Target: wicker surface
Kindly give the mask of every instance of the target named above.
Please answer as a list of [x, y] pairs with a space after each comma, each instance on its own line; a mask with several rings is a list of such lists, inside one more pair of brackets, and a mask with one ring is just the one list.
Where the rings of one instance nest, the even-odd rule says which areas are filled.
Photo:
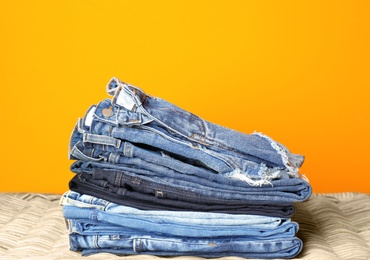
[[[113, 259], [155, 259], [160, 257], [145, 255], [140, 255], [120, 257], [109, 254], [98, 254], [87, 257], [83, 257], [78, 253], [69, 250], [68, 239], [59, 201], [60, 195], [30, 194], [18, 194], [0, 193], [0, 259], [102, 259], [106, 260]], [[301, 225], [298, 235], [304, 243], [304, 249], [297, 259], [310, 259], [314, 260], [327, 259], [334, 260], [349, 259], [353, 260], [370, 259], [370, 196], [366, 194], [346, 193], [332, 194], [313, 195], [309, 201], [296, 205], [297, 211], [293, 219]], [[202, 259], [194, 257], [172, 257], [178, 259]], [[224, 257], [221, 259], [241, 259], [237, 257]]]

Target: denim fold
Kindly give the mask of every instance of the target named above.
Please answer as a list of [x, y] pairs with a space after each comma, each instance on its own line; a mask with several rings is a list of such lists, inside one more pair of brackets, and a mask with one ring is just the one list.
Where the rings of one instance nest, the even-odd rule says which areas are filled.
[[158, 217], [164, 220], [172, 221], [186, 224], [211, 225], [225, 225], [229, 226], [242, 225], [253, 225], [253, 227], [275, 228], [291, 222], [291, 218], [284, 218], [258, 215], [258, 216], [245, 214], [241, 215], [235, 214], [216, 213], [187, 211], [173, 211], [151, 210], [142, 210], [135, 208], [121, 205], [96, 197], [72, 191], [67, 191], [62, 196], [59, 203], [64, 206], [73, 206], [81, 208], [86, 208], [99, 210], [110, 213], [150, 218]]
[[129, 255], [146, 254], [160, 256], [191, 256], [211, 258], [227, 256], [234, 256], [248, 258], [261, 258], [265, 259], [280, 258], [292, 258], [299, 254], [302, 249], [302, 242], [298, 237], [267, 240], [250, 240], [246, 238], [198, 238], [192, 239], [184, 238], [153, 236], [137, 236], [115, 235], [90, 235], [69, 234], [70, 245], [70, 249], [74, 251], [81, 251], [82, 255], [86, 256], [98, 253], [110, 253], [118, 255]]
[[155, 165], [146, 164], [140, 160], [135, 162], [118, 164], [114, 164], [107, 162], [102, 162], [78, 160], [71, 167], [71, 171], [77, 173], [86, 173], [98, 175], [105, 175], [98, 173], [102, 170], [107, 173], [110, 172], [120, 172], [125, 175], [144, 179], [150, 182], [169, 186], [175, 188], [185, 189], [204, 196], [226, 199], [235, 199], [258, 202], [265, 202], [283, 204], [289, 204], [295, 202], [299, 202], [307, 200], [310, 196], [312, 192], [312, 188], [306, 180], [299, 178], [290, 178], [274, 180], [269, 184], [261, 185], [257, 187], [242, 181], [228, 178], [223, 176], [215, 175], [204, 176], [200, 177], [195, 175], [180, 174], [174, 170], [159, 167]]
[[[199, 165], [220, 174], [233, 178], [241, 179], [251, 184], [256, 185], [267, 183], [271, 180], [282, 176], [299, 177], [298, 168], [303, 164], [304, 156], [293, 154], [285, 147], [267, 136], [260, 133], [246, 134], [208, 122], [164, 100], [150, 97], [141, 90], [114, 79], [109, 83], [110, 93], [115, 92], [112, 100], [107, 99], [102, 101], [96, 106], [91, 106], [83, 119], [79, 120], [71, 135], [70, 150], [71, 158], [73, 158], [74, 146], [79, 140], [115, 148], [124, 152], [124, 148], [133, 144], [150, 148], [162, 153], [169, 158], [179, 159], [185, 162]], [[134, 105], [128, 109], [125, 105], [125, 101]], [[140, 99], [145, 98], [145, 103]]]
[[62, 195], [60, 200], [67, 229], [71, 250], [80, 252], [85, 256], [104, 252], [119, 255], [194, 256], [210, 258], [228, 256], [251, 258], [293, 258], [301, 252], [304, 243], [296, 236], [300, 225], [290, 219], [295, 212], [294, 203], [306, 201], [313, 191], [307, 179], [298, 172], [304, 161], [304, 156], [292, 153], [283, 144], [260, 132], [246, 134], [208, 121], [163, 99], [149, 95], [139, 88], [113, 77], [106, 86], [106, 92], [110, 97], [90, 106], [83, 117], [78, 119], [70, 137], [68, 156], [73, 162], [70, 168], [74, 175], [68, 184], [69, 190]]
[[79, 173], [70, 180], [69, 185], [70, 190], [83, 194], [85, 194], [97, 197], [119, 204], [138, 208], [144, 210], [160, 210], [181, 211], [188, 210], [195, 211], [214, 212], [236, 214], [266, 215], [280, 217], [290, 217], [295, 211], [293, 205], [273, 205], [258, 203], [245, 203], [233, 200], [227, 201], [223, 204], [212, 201], [214, 202], [208, 204], [201, 200], [190, 202], [187, 201], [162, 198], [156, 194], [147, 194], [133, 191], [130, 189], [120, 188], [114, 187], [105, 181], [94, 181], [92, 175], [83, 173]]

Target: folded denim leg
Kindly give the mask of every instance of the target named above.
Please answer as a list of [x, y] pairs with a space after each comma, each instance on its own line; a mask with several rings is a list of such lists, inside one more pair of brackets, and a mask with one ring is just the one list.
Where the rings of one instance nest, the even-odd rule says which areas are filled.
[[82, 255], [88, 255], [106, 252], [118, 255], [126, 255], [145, 254], [161, 256], [179, 256], [184, 255], [188, 256], [209, 257], [235, 256], [249, 258], [290, 258], [295, 256], [302, 250], [302, 242], [297, 238], [276, 239], [268, 240], [251, 240], [247, 238], [179, 238], [167, 236], [163, 237], [158, 235], [150, 236], [116, 235], [97, 235], [93, 236], [74, 234], [69, 235], [71, 250], [78, 251], [82, 250]]
[[304, 161], [302, 156], [290, 153], [286, 147], [266, 136], [258, 134], [254, 135], [245, 134], [207, 121], [164, 100], [159, 98], [150, 96], [140, 89], [129, 84], [123, 82], [116, 78], [112, 78], [107, 85], [107, 93], [114, 95], [111, 105], [131, 111], [140, 113], [151, 119], [150, 123], [156, 123], [154, 129], [163, 129], [164, 134], [170, 132], [176, 138], [180, 140], [184, 139], [208, 147], [218, 152], [227, 153], [234, 157], [247, 156], [264, 160], [267, 164], [271, 163], [283, 166], [294, 171], [296, 167], [300, 167]]
[[[111, 163], [87, 161], [83, 161], [77, 162], [70, 167], [72, 171], [78, 173], [83, 172], [102, 176], [105, 174], [98, 174], [99, 170], [110, 171], [118, 171], [133, 177], [138, 177], [149, 182], [155, 182], [175, 188], [181, 188], [188, 191], [192, 191], [196, 194], [203, 195], [208, 197], [226, 199], [238, 199], [246, 201], [253, 201], [265, 203], [292, 204], [290, 203], [301, 201], [308, 199], [312, 191], [311, 187], [307, 181], [299, 178], [291, 178], [275, 180], [270, 184], [262, 185], [258, 187], [251, 185], [244, 182], [213, 174], [191, 175], [181, 174], [172, 169], [156, 165], [134, 158], [120, 157], [122, 163]], [[98, 153], [100, 151], [93, 151]]]
[[265, 215], [279, 217], [290, 217], [294, 212], [294, 207], [291, 205], [282, 204], [282, 205], [277, 204], [245, 203], [238, 201], [227, 201], [227, 203], [222, 204], [217, 202], [208, 204], [201, 200], [193, 203], [181, 200], [162, 198], [156, 194], [147, 194], [136, 192], [126, 188], [114, 188], [105, 181], [92, 182], [89, 174], [81, 173], [72, 178], [69, 184], [70, 190], [83, 194], [85, 194], [101, 198], [122, 205], [129, 206], [144, 210], [159, 210], [182, 211], [186, 210], [191, 211], [197, 211], [214, 212], [238, 214]]
[[[241, 174], [244, 176], [244, 180], [252, 184], [259, 184], [256, 178], [260, 181], [278, 177], [285, 171], [291, 176], [297, 177], [298, 167], [293, 166], [293, 163], [289, 159], [291, 154], [285, 150], [285, 148], [268, 137], [258, 134], [248, 135], [239, 133], [241, 138], [242, 137], [248, 136], [249, 149], [261, 157], [256, 159], [255, 156], [240, 157], [238, 153], [234, 154], [233, 148], [231, 149], [216, 145], [217, 149], [213, 150], [206, 146], [200, 146], [188, 140], [177, 139], [167, 131], [165, 133], [151, 127], [154, 121], [149, 119], [141, 119], [144, 115], [130, 111], [126, 111], [122, 116], [122, 109], [113, 107], [113, 111], [113, 115], [108, 118], [104, 118], [104, 109], [112, 109], [112, 107], [108, 99], [100, 103], [96, 108], [88, 110], [93, 112], [92, 121], [86, 125], [86, 119], [89, 114], [85, 116], [84, 123], [79, 123], [72, 136], [72, 145], [76, 136], [82, 135], [84, 139], [89, 142], [95, 142], [107, 145], [119, 146], [121, 140], [139, 144], [149, 145], [175, 156], [179, 155], [202, 164], [217, 172], [224, 173], [228, 173], [230, 177], [236, 178], [240, 178]], [[275, 156], [281, 160], [285, 160], [285, 163], [273, 163], [268, 160], [260, 159], [263, 157], [270, 157]], [[130, 124], [122, 126], [119, 123], [122, 118], [128, 119]], [[238, 133], [232, 130], [232, 134]], [[261, 146], [261, 142], [266, 144]]]
[[157, 216], [146, 217], [138, 214], [112, 213], [93, 208], [82, 208], [74, 206], [63, 206], [63, 214], [66, 219], [87, 219], [100, 221], [104, 224], [117, 226], [117, 228], [121, 227], [122, 229], [127, 228], [135, 229], [151, 233], [160, 233], [165, 235], [189, 237], [199, 237], [204, 236], [208, 237], [231, 236], [239, 236], [265, 238], [273, 238], [294, 237], [298, 229], [297, 223], [289, 221], [283, 222], [280, 226], [271, 228], [267, 227], [266, 228], [250, 225], [208, 225], [201, 225], [189, 223], [185, 220], [170, 217], [166, 218], [157, 217]]
[[232, 256], [262, 258], [292, 258], [302, 250], [302, 243], [296, 236], [298, 225], [289, 218], [294, 212], [293, 203], [308, 199], [312, 191], [309, 183], [300, 178], [299, 170], [304, 160], [303, 156], [291, 153], [288, 149], [268, 136], [260, 133], [246, 134], [211, 123], [162, 99], [150, 96], [140, 89], [114, 78], [107, 84], [107, 92], [114, 97], [102, 101], [90, 108], [83, 119], [78, 120], [70, 139], [69, 159], [77, 159], [70, 169], [77, 174], [69, 183], [70, 190], [63, 195], [60, 201], [66, 221], [72, 250], [81, 250], [83, 255], [106, 252], [121, 255], [144, 254], [163, 256], [188, 256], [213, 257]]
[[75, 206], [81, 208], [88, 208], [101, 210], [110, 213], [135, 215], [145, 218], [159, 217], [163, 220], [176, 221], [188, 224], [225, 225], [253, 225], [253, 227], [275, 228], [280, 226], [287, 222], [291, 222], [290, 218], [286, 218], [263, 216], [259, 215], [259, 216], [243, 214], [244, 215], [216, 213], [189, 211], [172, 211], [150, 210], [142, 210], [132, 207], [121, 205], [96, 197], [71, 191], [67, 191], [61, 196], [60, 204], [64, 206]]

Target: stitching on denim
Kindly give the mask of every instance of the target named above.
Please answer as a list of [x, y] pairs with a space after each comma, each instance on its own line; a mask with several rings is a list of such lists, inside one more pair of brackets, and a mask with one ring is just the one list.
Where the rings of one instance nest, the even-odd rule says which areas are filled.
[[118, 184], [117, 182], [118, 186], [117, 184], [118, 187], [123, 187], [121, 186], [123, 173], [121, 172], [116, 171], [117, 180]]
[[[207, 201], [212, 201], [219, 202], [219, 201], [218, 197], [213, 199], [201, 194], [199, 194], [192, 192], [177, 190], [176, 188], [168, 187], [164, 186], [160, 184], [148, 184], [148, 181], [139, 178], [135, 178], [135, 180], [131, 180], [128, 176], [124, 175], [123, 174], [123, 178], [125, 178], [129, 183], [136, 184], [135, 188], [136, 187], [138, 187], [136, 180], [140, 180], [140, 188], [146, 188], [153, 191], [157, 196], [157, 191], [161, 191], [164, 196], [164, 193], [162, 192], [166, 192], [166, 194], [172, 194], [185, 197], [197, 199], [207, 199]], [[165, 197], [169, 198], [168, 196]]]

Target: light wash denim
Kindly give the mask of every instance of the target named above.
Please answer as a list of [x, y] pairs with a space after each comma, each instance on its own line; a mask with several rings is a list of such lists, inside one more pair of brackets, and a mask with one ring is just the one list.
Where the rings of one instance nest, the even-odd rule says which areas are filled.
[[207, 237], [193, 238], [183, 238], [154, 235], [143, 236], [130, 234], [124, 235], [91, 235], [69, 234], [71, 250], [78, 251], [82, 251], [82, 255], [88, 255], [105, 252], [120, 255], [128, 255], [145, 254], [163, 256], [179, 256], [184, 255], [188, 256], [209, 257], [235, 256], [247, 258], [291, 258], [299, 254], [302, 248], [302, 243], [300, 239], [296, 238], [291, 238], [267, 240], [251, 240], [247, 238], [211, 238]]
[[157, 217], [169, 222], [197, 225], [205, 225], [209, 226], [214, 225], [236, 226], [245, 225], [249, 225], [256, 228], [276, 228], [291, 222], [291, 218], [284, 218], [261, 216], [252, 215], [234, 214], [210, 213], [205, 212], [183, 211], [166, 211], [144, 210], [140, 210], [136, 208], [119, 205], [103, 199], [71, 191], [67, 191], [62, 196], [59, 203], [64, 206], [74, 206], [82, 208], [89, 208], [101, 210], [109, 213], [135, 216], [139, 216], [145, 218], [152, 218]]
[[[113, 147], [120, 150], [131, 143], [146, 148], [154, 149], [157, 155], [161, 152], [163, 157], [175, 159], [190, 164], [200, 166], [229, 177], [243, 180], [253, 185], [268, 183], [273, 179], [280, 178], [283, 174], [292, 177], [298, 177], [298, 168], [303, 164], [303, 157], [289, 152], [284, 146], [267, 136], [257, 133], [248, 135], [206, 121], [162, 99], [151, 97], [139, 89], [113, 78], [107, 86], [107, 91], [115, 96], [111, 100], [107, 99], [90, 108], [84, 119], [73, 131], [70, 148], [72, 154], [75, 144], [82, 139], [86, 142]], [[139, 152], [139, 156], [147, 156]]]
[[[250, 225], [228, 225], [216, 224], [212, 225], [208, 224], [193, 224], [188, 222], [187, 219], [176, 219], [173, 217], [164, 218], [164, 217], [147, 214], [146, 216], [139, 214], [113, 213], [93, 208], [82, 208], [74, 206], [63, 206], [63, 214], [66, 219], [85, 219], [98, 221], [106, 225], [113, 225], [124, 232], [125, 228], [136, 229], [140, 232], [145, 232], [149, 234], [156, 233], [160, 233], [164, 235], [188, 237], [199, 237], [240, 236], [255, 238], [273, 238], [294, 237], [298, 229], [298, 224], [294, 222], [283, 222], [279, 227], [262, 227]], [[198, 217], [194, 216], [195, 220]]]
[[[67, 229], [70, 234], [93, 235], [118, 235], [122, 234], [143, 235], [141, 236], [147, 235], [160, 234], [169, 236], [190, 238], [191, 237], [195, 238], [198, 236], [187, 236], [181, 235], [165, 234], [158, 232], [150, 231], [152, 230], [139, 229], [135, 227], [123, 227], [121, 226], [103, 222], [98, 220], [93, 220], [81, 218], [82, 219], [68, 218], [66, 220], [67, 225]], [[246, 238], [259, 240], [260, 239], [287, 238], [294, 237], [290, 231], [284, 234], [278, 235], [274, 232], [270, 232], [272, 228], [268, 231], [269, 235], [264, 234], [261, 236], [254, 230], [258, 229], [263, 230], [268, 230], [268, 228], [256, 227], [251, 225], [248, 227], [251, 235], [246, 235], [241, 232], [240, 231], [240, 235], [234, 235], [230, 236], [226, 235], [216, 236], [211, 237], [242, 237]], [[189, 224], [188, 229], [198, 228], [207, 224]], [[216, 226], [229, 226], [227, 225], [211, 225], [207, 227], [210, 228]], [[231, 233], [236, 225], [230, 225], [231, 229]], [[174, 220], [167, 218], [168, 223]], [[69, 206], [65, 206], [67, 210], [71, 209]], [[179, 225], [175, 224], [173, 228], [175, 228]]]
[[[80, 251], [85, 255], [107, 252], [119, 255], [141, 254], [162, 255], [166, 256], [185, 255], [208, 257], [234, 256], [268, 258], [278, 258], [292, 257], [298, 254], [302, 247], [302, 242], [294, 236], [298, 226], [289, 219], [283, 219], [260, 216], [239, 215], [195, 212], [147, 211], [141, 211], [134, 208], [121, 206], [101, 199], [68, 191], [62, 197], [63, 213], [67, 220], [70, 240], [71, 250]], [[294, 232], [279, 229], [294, 224]], [[110, 217], [106, 214], [99, 216], [98, 212], [112, 212]], [[126, 215], [125, 219], [120, 217]], [[273, 230], [277, 231], [274, 235]]]

